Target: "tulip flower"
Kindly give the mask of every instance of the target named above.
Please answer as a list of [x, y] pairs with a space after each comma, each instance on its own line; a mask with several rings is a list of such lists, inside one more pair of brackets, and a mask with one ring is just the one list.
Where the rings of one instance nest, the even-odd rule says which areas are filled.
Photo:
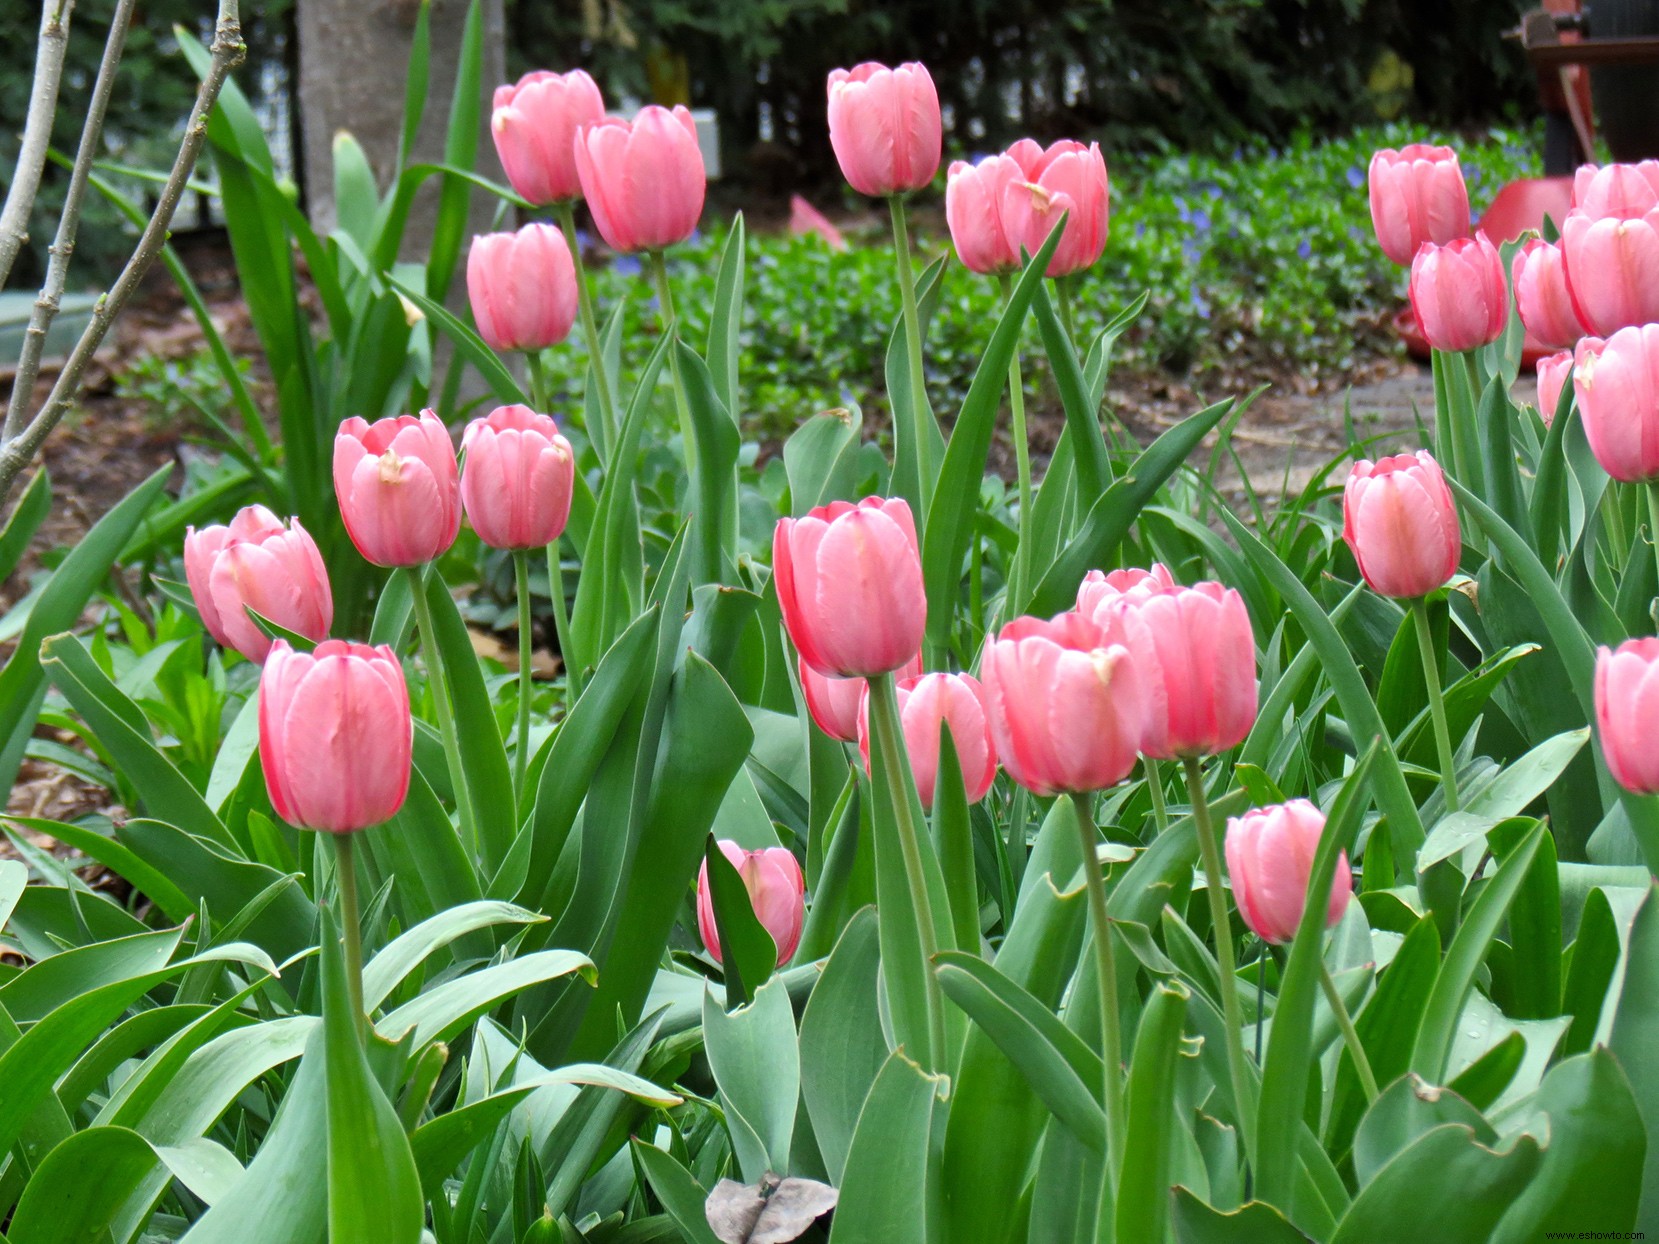
[[1619, 785], [1636, 794], [1650, 795], [1659, 791], [1659, 689], [1659, 638], [1628, 639], [1615, 649], [1598, 648], [1594, 674], [1594, 704], [1597, 731], [1610, 775]]
[[1571, 346], [1585, 333], [1574, 308], [1567, 280], [1563, 253], [1557, 245], [1533, 238], [1515, 255], [1512, 268], [1514, 290], [1520, 315], [1527, 332], [1540, 343], [1554, 347]]
[[334, 443], [333, 482], [347, 530], [358, 551], [369, 561], [385, 567], [413, 566], [432, 560], [448, 549], [458, 534], [461, 512], [456, 455], [447, 429], [430, 409], [418, 416], [387, 417], [372, 424], [357, 416], [342, 422]]
[[1650, 159], [1634, 164], [1613, 164], [1601, 167], [1586, 164], [1575, 171], [1571, 206], [1594, 219], [1607, 218], [1628, 219], [1643, 216], [1659, 204], [1659, 160]]
[[926, 627], [926, 605], [918, 543], [910, 508], [903, 499], [871, 497], [857, 503], [837, 502], [812, 510], [801, 519], [781, 519], [775, 530], [773, 548], [774, 580], [785, 626], [802, 659], [820, 674], [837, 678], [870, 677], [907, 666], [920, 650]]
[[571, 200], [582, 195], [574, 157], [574, 139], [582, 126], [600, 123], [606, 114], [600, 90], [588, 73], [580, 69], [563, 74], [535, 70], [523, 76], [516, 85], [502, 85], [494, 92], [491, 133], [502, 165], [516, 193], [537, 206]]
[[836, 69], [829, 73], [827, 118], [831, 144], [846, 181], [862, 195], [884, 197], [927, 187], [938, 169], [942, 149], [942, 125], [939, 101], [931, 76], [923, 65], [909, 62], [894, 69], [869, 61], [850, 70]]
[[474, 238], [466, 266], [468, 294], [480, 337], [496, 351], [536, 351], [561, 342], [568, 336], [578, 310], [578, 285], [573, 261], [565, 239], [555, 226], [535, 222], [513, 233], [491, 233]]
[[652, 104], [640, 110], [632, 122], [611, 118], [581, 127], [575, 141], [575, 157], [581, 188], [599, 233], [614, 250], [624, 252], [657, 251], [688, 238], [697, 228], [705, 197], [706, 174], [694, 120], [685, 106], [667, 109]]
[[[722, 840], [717, 845], [742, 878], [756, 916], [772, 938], [777, 948], [776, 966], [780, 967], [792, 957], [801, 939], [804, 920], [804, 877], [792, 852], [779, 846], [748, 852], [733, 841]], [[697, 912], [700, 935], [710, 956], [718, 963], [723, 962], [706, 859], [700, 869], [697, 887]]]
[[[967, 801], [972, 804], [984, 798], [996, 776], [997, 758], [986, 709], [985, 693], [980, 681], [967, 674], [932, 673], [899, 681], [896, 693], [905, 745], [924, 811], [932, 812], [940, 757], [941, 723], [947, 723], [961, 768]], [[867, 772], [872, 768], [867, 693], [860, 705], [857, 725], [859, 745]]]
[[[820, 674], [803, 660], [799, 660], [797, 666], [803, 694], [810, 714], [821, 730], [832, 738], [845, 742], [859, 742], [861, 711], [867, 683], [864, 678], [833, 678]], [[922, 662], [919, 654], [894, 674], [900, 683], [921, 676]]]
[[998, 274], [1016, 271], [1021, 265], [1021, 238], [1010, 232], [1004, 210], [1012, 194], [1029, 194], [1024, 188], [1025, 174], [1019, 163], [1008, 155], [993, 155], [972, 165], [962, 161], [952, 162], [948, 171], [945, 202], [946, 220], [959, 259], [969, 270], [983, 274]]
[[1096, 613], [1108, 601], [1127, 598], [1137, 603], [1162, 590], [1174, 588], [1176, 584], [1167, 567], [1160, 563], [1153, 563], [1150, 569], [1128, 568], [1104, 572], [1097, 569], [1088, 572], [1079, 588], [1075, 610], [1099, 622]]
[[1467, 351], [1489, 343], [1501, 336], [1509, 318], [1509, 294], [1500, 254], [1483, 232], [1472, 238], [1458, 238], [1444, 245], [1425, 244], [1412, 260], [1409, 292], [1412, 309], [1423, 335], [1434, 349], [1449, 352]]
[[1031, 139], [1021, 139], [1007, 152], [1022, 168], [1024, 194], [1011, 193], [1004, 213], [1008, 233], [1031, 254], [1036, 254], [1063, 215], [1066, 219], [1065, 232], [1045, 271], [1048, 277], [1060, 277], [1088, 268], [1101, 258], [1107, 238], [1109, 215], [1109, 187], [1107, 170], [1099, 145], [1060, 140], [1045, 150]]
[[1574, 394], [1589, 444], [1599, 464], [1615, 479], [1626, 482], [1659, 482], [1659, 323], [1621, 329], [1606, 340], [1588, 337], [1578, 344], [1573, 367]]
[[1539, 360], [1536, 365], [1536, 377], [1538, 410], [1546, 427], [1551, 426], [1558, 410], [1560, 397], [1570, 377], [1575, 353], [1571, 350], [1564, 350]]
[[1456, 152], [1451, 148], [1416, 144], [1397, 151], [1387, 148], [1373, 154], [1368, 177], [1371, 215], [1377, 239], [1386, 256], [1398, 266], [1409, 266], [1424, 242], [1442, 245], [1470, 235], [1470, 210], [1468, 197]]
[[[1325, 815], [1307, 799], [1294, 799], [1284, 804], [1256, 809], [1227, 821], [1225, 852], [1235, 901], [1246, 924], [1263, 940], [1282, 945], [1293, 940], [1304, 912], [1313, 864], [1326, 823]], [[1325, 927], [1333, 928], [1346, 910], [1352, 891], [1351, 871], [1344, 851], [1339, 859], [1326, 910]]]
[[362, 830], [390, 819], [402, 807], [410, 780], [413, 730], [409, 698], [401, 667], [391, 647], [327, 640], [312, 653], [295, 652], [284, 640], [275, 641], [260, 678], [259, 745], [262, 766], [273, 807], [283, 820], [298, 827], [340, 834]]
[[333, 619], [332, 595], [326, 569], [316, 544], [296, 518], [285, 524], [263, 505], [242, 508], [229, 525], [188, 530], [184, 543], [185, 573], [193, 598], [208, 632], [224, 647], [233, 648], [255, 664], [264, 662], [273, 644], [248, 613], [249, 608], [282, 628], [318, 641], [325, 639]]
[[503, 406], [468, 425], [461, 442], [467, 458], [459, 487], [466, 515], [482, 541], [490, 547], [512, 550], [542, 548], [560, 537], [568, 519], [574, 485], [574, 461], [571, 447], [551, 418], [521, 405]]
[[1659, 206], [1640, 216], [1596, 218], [1581, 210], [1570, 211], [1562, 227], [1561, 245], [1565, 258], [1568, 284], [1577, 316], [1589, 332], [1605, 337], [1623, 328], [1659, 321]]
[[1460, 527], [1452, 496], [1437, 462], [1424, 450], [1373, 461], [1361, 460], [1352, 467], [1344, 491], [1344, 537], [1368, 585], [1381, 595], [1402, 599], [1421, 597], [1442, 587], [1456, 571], [1461, 553]]

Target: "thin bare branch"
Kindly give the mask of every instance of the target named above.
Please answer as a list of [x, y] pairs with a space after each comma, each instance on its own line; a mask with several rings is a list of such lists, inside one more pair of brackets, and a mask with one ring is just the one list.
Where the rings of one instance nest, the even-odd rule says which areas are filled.
[[186, 126], [184, 139], [156, 208], [133, 253], [113, 287], [98, 300], [92, 318], [43, 405], [22, 433], [0, 448], [0, 501], [4, 501], [19, 474], [29, 463], [75, 398], [85, 371], [119, 311], [126, 305], [166, 242], [171, 221], [206, 138], [207, 118], [231, 70], [243, 59], [246, 49], [241, 36], [238, 0], [219, 0], [211, 60]]
[[103, 124], [136, 0], [118, 0], [90, 101], [57, 232], [50, 250], [47, 277], [32, 310], [9, 402], [0, 443], [17, 435], [29, 410], [50, 325], [58, 313], [75, 244], [88, 178], [102, 139]]
[[44, 0], [32, 90], [16, 169], [0, 217], [0, 286], [4, 285], [13, 264], [28, 235], [28, 224], [49, 146], [68, 41], [69, 26], [74, 0]]

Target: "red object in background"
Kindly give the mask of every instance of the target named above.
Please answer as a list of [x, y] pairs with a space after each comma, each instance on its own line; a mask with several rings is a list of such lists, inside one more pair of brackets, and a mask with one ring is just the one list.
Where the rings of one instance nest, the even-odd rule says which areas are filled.
[[[1493, 244], [1499, 246], [1518, 237], [1528, 230], [1541, 230], [1546, 214], [1558, 228], [1571, 206], [1573, 181], [1571, 176], [1520, 180], [1505, 185], [1477, 224], [1477, 229], [1486, 232]], [[1409, 306], [1394, 315], [1394, 327], [1412, 356], [1424, 360], [1430, 359], [1431, 350]], [[1540, 359], [1554, 352], [1554, 348], [1538, 341], [1529, 335], [1523, 343], [1521, 365], [1524, 370], [1532, 370]]]

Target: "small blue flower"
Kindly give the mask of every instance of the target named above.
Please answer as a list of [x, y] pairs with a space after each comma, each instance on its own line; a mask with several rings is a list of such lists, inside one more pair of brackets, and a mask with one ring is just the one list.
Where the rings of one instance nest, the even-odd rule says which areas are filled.
[[1307, 239], [1303, 239], [1298, 246], [1297, 251], [1298, 256], [1305, 260], [1311, 257], [1312, 249], [1311, 244]]
[[1208, 213], [1202, 209], [1198, 209], [1191, 217], [1191, 221], [1197, 232], [1201, 235], [1209, 232], [1211, 227], [1211, 219]]
[[1198, 316], [1202, 319], [1208, 320], [1211, 316], [1211, 305], [1196, 288], [1195, 289], [1190, 292], [1190, 302]]
[[619, 276], [632, 277], [639, 275], [643, 271], [642, 262], [634, 255], [619, 255], [614, 260], [612, 265], [613, 269]]
[[1366, 172], [1358, 166], [1353, 166], [1347, 171], [1346, 178], [1351, 189], [1358, 189], [1366, 184]]

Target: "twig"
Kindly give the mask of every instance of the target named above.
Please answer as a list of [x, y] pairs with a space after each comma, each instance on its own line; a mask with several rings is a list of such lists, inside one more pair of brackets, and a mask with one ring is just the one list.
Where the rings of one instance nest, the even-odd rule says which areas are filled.
[[0, 287], [4, 284], [27, 236], [28, 220], [33, 207], [50, 140], [68, 41], [68, 28], [74, 0], [45, 0], [31, 94], [16, 170], [0, 216]]
[[75, 246], [83, 199], [90, 173], [101, 139], [103, 124], [136, 0], [118, 0], [90, 101], [70, 181], [49, 260], [46, 281], [34, 305], [19, 361], [4, 424], [4, 440], [16, 436], [30, 407], [49, 328], [59, 309], [62, 294], [67, 282], [69, 262]]
[[154, 212], [134, 252], [113, 287], [97, 301], [91, 321], [75, 347], [41, 409], [19, 435], [8, 440], [0, 451], [0, 503], [7, 497], [15, 481], [64, 414], [78, 390], [81, 378], [119, 311], [126, 305], [166, 242], [171, 221], [206, 138], [207, 118], [230, 72], [246, 55], [239, 22], [239, 0], [219, 0], [211, 60], [186, 126], [185, 137]]

